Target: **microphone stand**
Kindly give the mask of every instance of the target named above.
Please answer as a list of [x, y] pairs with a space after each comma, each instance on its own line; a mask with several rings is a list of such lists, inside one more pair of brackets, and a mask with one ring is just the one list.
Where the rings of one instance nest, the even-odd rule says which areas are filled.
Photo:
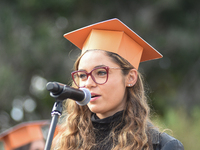
[[55, 102], [51, 113], [52, 117], [52, 118], [49, 131], [48, 134], [45, 146], [45, 149], [43, 150], [50, 150], [54, 134], [55, 130], [58, 120], [59, 116], [63, 115], [62, 114], [62, 101], [60, 100], [56, 100], [56, 102]]
[[[56, 99], [56, 102], [55, 102], [51, 113], [52, 117], [52, 118], [49, 131], [48, 134], [44, 150], [50, 150], [54, 134], [58, 120], [59, 116], [63, 115], [62, 114], [62, 103], [66, 98], [79, 99], [80, 99], [80, 95], [82, 98], [82, 92], [78, 91], [76, 91], [76, 92], [69, 88], [65, 85], [64, 86], [60, 84], [60, 85], [57, 83], [52, 83], [50, 82], [49, 84], [48, 82], [46, 87], [48, 91], [50, 91], [51, 98], [52, 97]], [[81, 105], [86, 105], [89, 101], [91, 97], [89, 90], [83, 90], [84, 94], [84, 98], [80, 103], [77, 104]], [[85, 96], [86, 93], [87, 96]]]

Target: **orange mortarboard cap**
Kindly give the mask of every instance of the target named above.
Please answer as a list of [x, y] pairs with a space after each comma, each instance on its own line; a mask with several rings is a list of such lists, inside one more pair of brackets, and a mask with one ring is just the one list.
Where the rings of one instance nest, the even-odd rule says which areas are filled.
[[75, 45], [84, 52], [87, 50], [98, 49], [116, 53], [123, 57], [137, 69], [138, 69], [139, 65], [139, 63], [144, 61], [161, 58], [163, 56], [144, 40], [138, 35], [118, 19], [111, 19], [105, 21], [90, 25], [80, 29], [64, 34], [64, 37], [74, 44]]
[[22, 123], [13, 127], [14, 128], [9, 129], [6, 131], [0, 134], [0, 140], [3, 140], [4, 142], [4, 144], [5, 150], [12, 150], [20, 147], [37, 140], [41, 140], [44, 139], [41, 127], [47, 125], [51, 124], [50, 123], [49, 121], [36, 121], [34, 122], [30, 122]]

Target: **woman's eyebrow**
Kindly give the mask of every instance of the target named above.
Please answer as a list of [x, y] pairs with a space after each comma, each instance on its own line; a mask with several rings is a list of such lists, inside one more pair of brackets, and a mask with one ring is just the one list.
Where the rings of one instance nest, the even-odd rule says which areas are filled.
[[76, 71], [87, 71], [84, 69], [79, 69]]
[[99, 65], [97, 66], [93, 67], [95, 68], [102, 67], [106, 67], [106, 65]]
[[[106, 67], [106, 65], [98, 65], [93, 68], [94, 69], [100, 67]], [[87, 71], [84, 69], [79, 69], [76, 71]]]

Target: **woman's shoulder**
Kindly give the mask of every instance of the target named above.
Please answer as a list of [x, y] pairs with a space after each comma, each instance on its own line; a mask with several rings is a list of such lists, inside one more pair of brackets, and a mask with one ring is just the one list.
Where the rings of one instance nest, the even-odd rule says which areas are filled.
[[161, 150], [184, 150], [183, 144], [178, 140], [164, 132], [162, 133], [160, 133], [160, 146]]
[[156, 129], [152, 128], [151, 130], [150, 128], [150, 135], [151, 137], [154, 150], [184, 150], [183, 144], [178, 140], [164, 132], [162, 133], [160, 132]]

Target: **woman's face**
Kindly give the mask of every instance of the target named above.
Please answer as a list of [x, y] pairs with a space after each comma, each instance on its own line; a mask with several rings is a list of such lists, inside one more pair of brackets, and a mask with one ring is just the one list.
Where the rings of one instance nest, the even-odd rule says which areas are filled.
[[[127, 82], [126, 81], [127, 78], [122, 73], [121, 69], [114, 69], [110, 68], [109, 71], [108, 75], [108, 79], [106, 83], [102, 85], [95, 83], [92, 79], [90, 75], [85, 83], [85, 88], [89, 89], [93, 98], [91, 98], [91, 100], [88, 104], [89, 109], [93, 112], [100, 118], [104, 118], [113, 115], [117, 112], [124, 109], [124, 107], [126, 99], [125, 94]], [[87, 72], [89, 72], [98, 66], [102, 66], [115, 67], [119, 68], [120, 66], [112, 61], [112, 60], [109, 56], [108, 57], [104, 51], [100, 51], [97, 50], [93, 51], [89, 51], [84, 54], [80, 60], [78, 68], [78, 70], [84, 70]]]

